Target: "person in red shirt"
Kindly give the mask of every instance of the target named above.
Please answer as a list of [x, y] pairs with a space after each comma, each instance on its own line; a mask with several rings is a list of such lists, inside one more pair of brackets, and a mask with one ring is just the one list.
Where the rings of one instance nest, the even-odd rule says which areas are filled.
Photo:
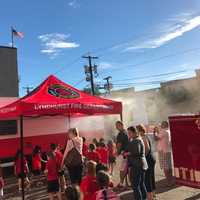
[[30, 182], [27, 175], [28, 175], [29, 170], [27, 161], [25, 157], [23, 157], [23, 173], [21, 167], [21, 162], [22, 154], [20, 150], [18, 150], [15, 157], [15, 167], [14, 165], [15, 173], [16, 177], [17, 175], [18, 181], [18, 187], [20, 192], [22, 189], [22, 179], [23, 177], [26, 184], [28, 190], [30, 187]]
[[50, 147], [51, 151], [55, 153], [56, 160], [58, 165], [59, 171], [58, 176], [59, 174], [59, 182], [61, 189], [61, 191], [64, 191], [66, 188], [66, 182], [64, 174], [64, 171], [61, 166], [63, 158], [63, 155], [60, 150], [59, 145], [53, 143], [49, 145], [51, 146]]
[[100, 155], [100, 162], [105, 165], [107, 166], [108, 164], [108, 150], [105, 144], [106, 143], [101, 142], [103, 143], [100, 143], [100, 147], [98, 151]]
[[100, 162], [100, 155], [96, 150], [96, 148], [94, 144], [90, 144], [89, 147], [89, 152], [87, 154], [87, 156], [86, 156], [89, 161], [90, 161], [90, 160], [95, 162], [98, 163]]
[[59, 183], [59, 164], [56, 158], [56, 155], [54, 151], [51, 151], [48, 155], [48, 162], [47, 160], [46, 168], [45, 172], [47, 173], [47, 180], [48, 184], [47, 188], [49, 196], [49, 199], [51, 200], [55, 199], [54, 198], [55, 193], [57, 197], [59, 200], [62, 200], [61, 193], [59, 191], [60, 188]]
[[111, 140], [109, 141], [108, 142], [108, 146], [107, 144], [108, 150], [108, 161], [110, 174], [113, 175], [114, 166], [116, 163], [116, 147], [115, 143]]
[[96, 181], [96, 163], [93, 161], [88, 161], [86, 167], [87, 173], [85, 177], [84, 176], [81, 182], [80, 187], [80, 188], [82, 192], [84, 197], [83, 200], [91, 200], [91, 199], [94, 194], [99, 188]]
[[47, 162], [43, 160], [41, 156], [41, 147], [37, 145], [36, 145], [33, 151], [32, 160], [32, 164], [33, 174], [36, 175], [40, 175], [42, 170], [42, 162]]

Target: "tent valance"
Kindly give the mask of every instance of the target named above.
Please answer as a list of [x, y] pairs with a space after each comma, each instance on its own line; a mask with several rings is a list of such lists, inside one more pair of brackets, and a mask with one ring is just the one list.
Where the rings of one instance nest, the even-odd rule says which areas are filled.
[[1, 108], [0, 109], [0, 119], [16, 118], [20, 116], [33, 116], [56, 115], [84, 116], [89, 115], [97, 115], [118, 114], [122, 114], [122, 106], [121, 102], [114, 101], [90, 95], [80, 91], [67, 84], [63, 82], [51, 74], [45, 81], [29, 94], [22, 98], [21, 98], [15, 102]]

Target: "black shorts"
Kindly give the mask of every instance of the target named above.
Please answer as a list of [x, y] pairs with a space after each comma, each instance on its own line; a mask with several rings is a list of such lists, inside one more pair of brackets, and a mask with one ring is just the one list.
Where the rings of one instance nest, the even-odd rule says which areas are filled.
[[17, 177], [20, 178], [26, 178], [27, 176], [27, 174], [25, 173], [21, 173], [17, 174]]
[[113, 156], [109, 156], [109, 163], [115, 163], [116, 162], [116, 158]]
[[59, 181], [58, 180], [54, 180], [52, 181], [48, 181], [48, 185], [47, 189], [48, 193], [55, 193], [59, 192]]
[[41, 170], [37, 169], [39, 170], [33, 170], [33, 175], [37, 176], [41, 174]]
[[64, 175], [65, 174], [64, 170], [59, 170], [58, 174], [60, 177]]

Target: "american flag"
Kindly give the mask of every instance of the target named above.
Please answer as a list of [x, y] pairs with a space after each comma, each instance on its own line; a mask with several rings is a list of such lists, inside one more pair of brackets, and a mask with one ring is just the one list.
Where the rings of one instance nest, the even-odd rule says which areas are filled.
[[17, 37], [23, 38], [24, 37], [24, 33], [17, 31], [16, 30], [12, 28], [12, 34]]

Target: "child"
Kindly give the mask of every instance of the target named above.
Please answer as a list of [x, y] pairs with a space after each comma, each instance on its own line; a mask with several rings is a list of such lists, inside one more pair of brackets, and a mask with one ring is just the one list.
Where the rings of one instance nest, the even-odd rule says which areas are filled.
[[105, 143], [100, 143], [100, 147], [98, 151], [100, 155], [100, 162], [105, 165], [107, 166], [108, 164], [108, 149], [106, 147]]
[[3, 198], [3, 189], [4, 185], [3, 174], [1, 166], [0, 167], [0, 200], [4, 199]]
[[27, 161], [25, 157], [23, 157], [23, 170], [24, 168], [23, 173], [21, 167], [21, 162], [22, 154], [21, 150], [18, 150], [15, 157], [15, 173], [18, 178], [18, 187], [20, 192], [22, 189], [22, 178], [24, 178], [27, 189], [31, 188], [30, 187], [30, 182], [28, 178], [28, 174], [29, 170]]
[[48, 162], [47, 160], [46, 168], [45, 172], [47, 173], [48, 189], [49, 199], [52, 200], [54, 199], [54, 194], [56, 194], [57, 198], [60, 200], [62, 199], [61, 195], [59, 191], [59, 166], [58, 161], [57, 163], [55, 152], [51, 151], [48, 155]]
[[76, 185], [71, 185], [67, 187], [65, 191], [65, 194], [66, 200], [80, 200], [84, 199], [82, 197], [82, 193], [80, 192], [80, 188]]
[[45, 162], [41, 157], [41, 150], [40, 146], [36, 145], [33, 151], [32, 160], [32, 165], [33, 173], [36, 177], [36, 175], [40, 175], [42, 170], [42, 163], [40, 162]]
[[59, 149], [59, 146], [56, 144], [52, 143], [51, 145], [50, 143], [50, 147], [51, 151], [55, 153], [55, 155], [59, 171], [58, 176], [59, 174], [59, 182], [61, 189], [61, 191], [64, 191], [66, 188], [66, 183], [64, 174], [64, 170], [61, 169], [61, 165], [63, 157], [63, 155]]
[[[109, 171], [108, 167], [100, 163], [99, 162], [96, 166], [96, 173], [97, 175], [99, 171], [103, 171], [107, 173], [109, 172]], [[109, 187], [113, 188], [114, 186], [114, 182], [113, 184], [112, 180], [110, 180]]]
[[97, 175], [97, 183], [100, 189], [100, 190], [95, 193], [92, 198], [92, 200], [118, 200], [120, 199], [116, 193], [114, 192], [113, 191], [109, 186], [110, 181], [110, 177], [109, 177], [108, 173], [107, 173], [103, 171], [99, 171]]
[[100, 155], [99, 154], [96, 150], [96, 148], [94, 144], [90, 144], [89, 147], [89, 152], [87, 154], [87, 158], [90, 162], [90, 160], [95, 162], [98, 163], [99, 163], [100, 159]]
[[82, 179], [80, 186], [82, 192], [84, 197], [83, 199], [86, 200], [91, 200], [91, 199], [94, 194], [98, 189], [97, 183], [96, 180], [96, 163], [93, 161], [89, 161], [87, 164], [86, 169], [87, 167], [87, 172], [86, 176]]
[[107, 147], [108, 145], [108, 158], [109, 170], [112, 176], [113, 174], [114, 166], [116, 162], [116, 147], [115, 143], [111, 140], [109, 141]]

